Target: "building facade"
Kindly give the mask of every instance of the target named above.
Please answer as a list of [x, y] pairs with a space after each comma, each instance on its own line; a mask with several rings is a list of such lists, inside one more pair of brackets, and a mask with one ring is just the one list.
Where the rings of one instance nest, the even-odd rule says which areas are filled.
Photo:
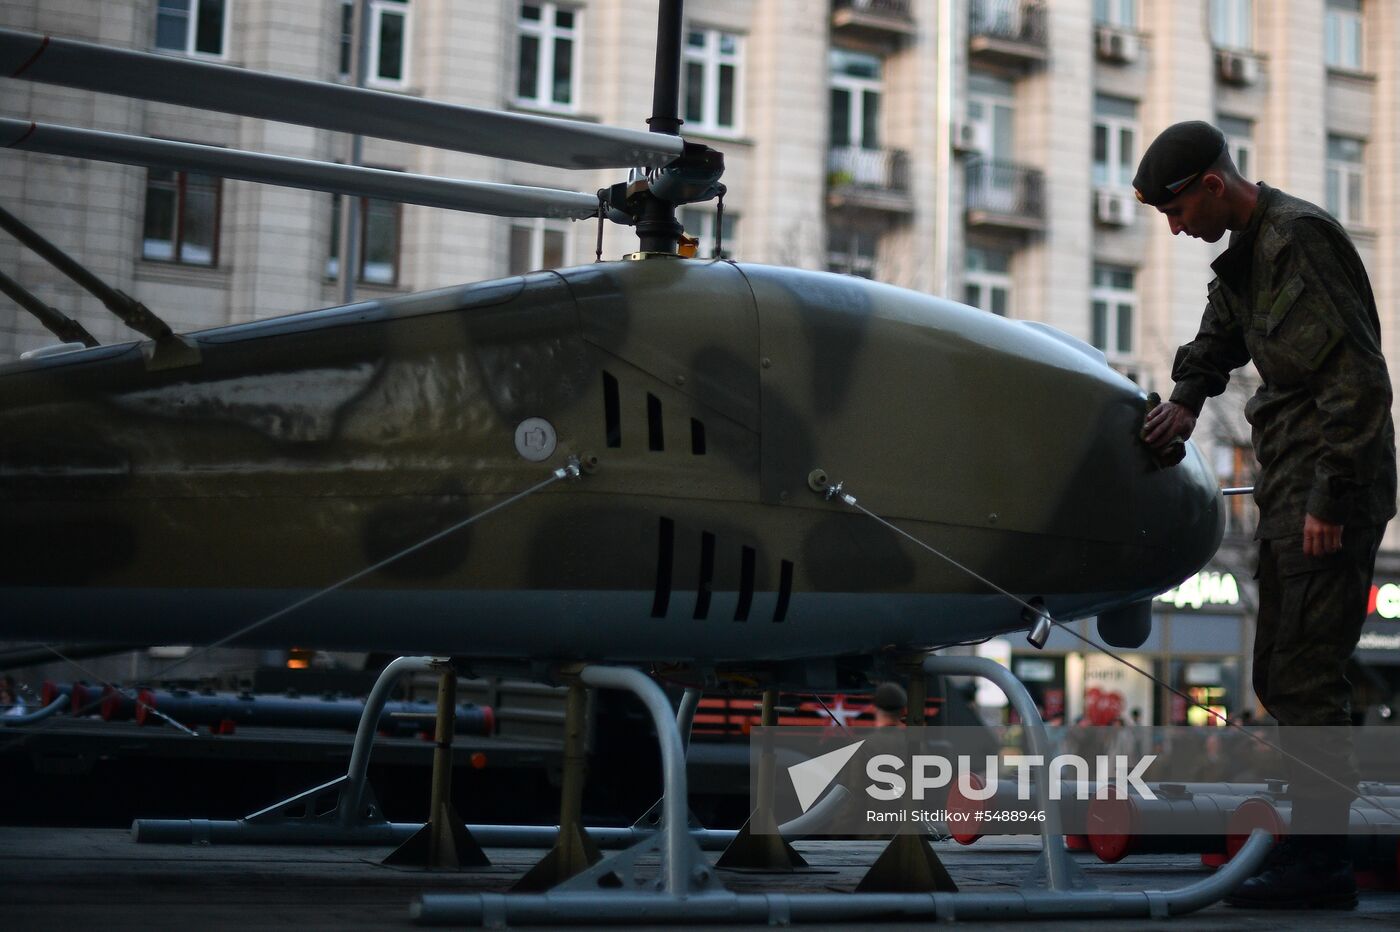
[[[1168, 394], [1173, 349], [1194, 334], [1217, 246], [1171, 237], [1165, 221], [1135, 201], [1129, 184], [1144, 145], [1165, 125], [1181, 119], [1211, 119], [1225, 131], [1243, 172], [1325, 206], [1347, 226], [1372, 276], [1394, 372], [1400, 365], [1400, 5], [1383, 0], [709, 0], [689, 3], [683, 41], [682, 106], [685, 135], [723, 150], [727, 162], [723, 252], [742, 260], [829, 269], [950, 296], [1000, 315], [1046, 322], [1094, 345], [1145, 389]], [[181, 331], [337, 304], [338, 214], [333, 196], [182, 173], [7, 152], [0, 160], [7, 207], [114, 286], [143, 301]], [[641, 128], [650, 113], [656, 17], [654, 0], [370, 0], [368, 86], [453, 103]], [[350, 80], [349, 0], [127, 0], [0, 0], [0, 25], [321, 80]], [[596, 228], [590, 223], [516, 221], [362, 199], [357, 294], [369, 297], [592, 261]], [[348, 139], [319, 130], [6, 80], [0, 115], [331, 161], [348, 159]], [[1237, 580], [1242, 606], [1211, 628], [1161, 604], [1160, 637], [1180, 626], [1197, 663], [1233, 657], [1235, 709], [1248, 706], [1252, 505], [1235, 498], [1226, 545], [1210, 571]], [[569, 172], [366, 139], [363, 164], [434, 175], [592, 191], [621, 179], [616, 172]], [[7, 237], [0, 239], [0, 266], [45, 302], [80, 319], [102, 343], [133, 337], [94, 300]], [[1228, 395], [1209, 406], [1196, 436], [1226, 485], [1249, 485], [1253, 461], [1240, 412], [1251, 376], [1242, 372]], [[55, 340], [9, 301], [0, 302], [0, 360]], [[710, 252], [717, 218], [709, 204], [683, 209], [682, 220]], [[630, 230], [607, 229], [602, 254], [612, 259], [636, 247]], [[1145, 651], [1169, 667], [1184, 656], [1163, 643]]]

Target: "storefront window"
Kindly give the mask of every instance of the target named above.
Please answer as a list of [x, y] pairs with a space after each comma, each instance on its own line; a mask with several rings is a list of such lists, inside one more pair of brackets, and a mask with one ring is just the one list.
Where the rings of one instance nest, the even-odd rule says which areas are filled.
[[[1013, 674], [1025, 684], [1040, 713], [1042, 720], [1048, 724], [1055, 725], [1063, 722], [1066, 712], [1065, 662], [1064, 656], [1044, 655], [1013, 655], [1011, 667]], [[1011, 722], [1018, 723], [1020, 718], [1012, 711]]]
[[1170, 704], [1171, 712], [1170, 725], [1217, 726], [1222, 724], [1222, 719], [1236, 718], [1244, 711], [1239, 692], [1239, 663], [1235, 657], [1224, 658], [1174, 659], [1171, 664], [1170, 686], [1189, 697], [1190, 701], [1172, 693]]

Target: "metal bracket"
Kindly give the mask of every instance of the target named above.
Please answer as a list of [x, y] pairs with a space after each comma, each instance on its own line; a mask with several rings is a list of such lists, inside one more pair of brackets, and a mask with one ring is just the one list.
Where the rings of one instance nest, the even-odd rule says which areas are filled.
[[[1048, 857], [1043, 849], [1024, 876], [1021, 887], [1042, 890], [1051, 889]], [[1067, 883], [1063, 886], [1073, 890], [1094, 890], [1098, 888], [1074, 859], [1066, 859], [1067, 870], [1066, 875]]]
[[345, 824], [357, 827], [388, 825], [371, 786], [367, 784], [361, 788], [359, 811], [343, 823], [339, 809], [345, 788], [350, 779], [348, 775], [343, 775], [324, 784], [312, 788], [244, 817], [243, 821], [252, 825], [268, 825], [279, 824], [300, 825], [311, 824], [328, 825]]
[[[629, 848], [597, 863], [553, 888], [549, 894], [594, 893], [601, 891], [626, 891], [641, 892], [664, 891], [665, 885], [667, 851], [675, 851], [677, 847], [668, 845], [667, 830], [663, 828], [652, 836]], [[669, 891], [670, 896], [693, 896], [723, 889], [695, 841], [687, 834], [680, 848], [685, 862], [684, 874], [685, 889]]]

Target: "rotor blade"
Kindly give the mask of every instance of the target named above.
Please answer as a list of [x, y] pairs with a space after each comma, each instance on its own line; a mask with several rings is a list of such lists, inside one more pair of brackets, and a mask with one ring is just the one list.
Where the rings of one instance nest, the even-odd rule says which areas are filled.
[[681, 137], [524, 114], [512, 114], [426, 100], [410, 96], [265, 73], [178, 57], [123, 49], [0, 28], [0, 75], [100, 92], [432, 146], [506, 159], [572, 169], [658, 167], [683, 154]]
[[194, 171], [230, 178], [502, 216], [581, 219], [598, 216], [598, 196], [566, 190], [466, 181], [262, 154], [223, 148], [0, 118], [0, 146], [56, 155], [86, 158], [181, 171]]

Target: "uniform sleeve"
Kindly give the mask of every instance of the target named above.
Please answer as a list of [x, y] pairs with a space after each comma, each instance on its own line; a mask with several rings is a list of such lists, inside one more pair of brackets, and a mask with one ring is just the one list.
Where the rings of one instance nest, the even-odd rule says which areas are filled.
[[1379, 478], [1374, 439], [1383, 434], [1390, 417], [1393, 387], [1380, 349], [1378, 327], [1366, 280], [1356, 278], [1359, 261], [1349, 243], [1320, 223], [1297, 223], [1290, 235], [1290, 248], [1299, 254], [1305, 286], [1298, 303], [1309, 317], [1327, 320], [1340, 331], [1334, 344], [1317, 363], [1309, 379], [1320, 420], [1322, 443], [1306, 508], [1309, 514], [1333, 523], [1347, 524], [1359, 495]]
[[1248, 362], [1250, 358], [1242, 330], [1225, 307], [1223, 298], [1218, 295], [1218, 283], [1212, 282], [1211, 295], [1196, 338], [1179, 348], [1173, 364], [1172, 377], [1176, 385], [1170, 400], [1187, 408], [1198, 416], [1206, 399], [1221, 394], [1228, 383], [1232, 371]]

